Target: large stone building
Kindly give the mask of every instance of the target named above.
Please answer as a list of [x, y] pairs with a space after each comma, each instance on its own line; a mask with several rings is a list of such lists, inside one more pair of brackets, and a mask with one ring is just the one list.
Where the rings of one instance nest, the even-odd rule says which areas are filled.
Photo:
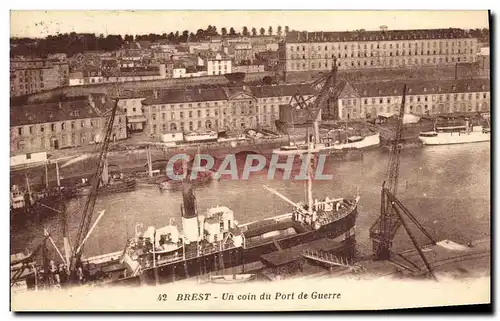
[[[105, 124], [114, 104], [102, 94], [96, 94], [89, 96], [63, 98], [59, 101], [15, 106], [10, 107], [10, 148], [11, 154], [26, 154], [63, 148], [87, 145], [101, 141]], [[127, 139], [125, 115], [121, 111], [117, 111], [113, 127], [112, 140]]]
[[187, 132], [197, 131], [202, 132], [209, 130], [230, 130], [237, 131], [252, 128], [264, 127], [273, 128], [279, 116], [279, 105], [288, 103], [293, 95], [300, 91], [306, 99], [314, 95], [314, 90], [306, 85], [295, 84], [291, 85], [255, 86], [240, 86], [228, 87], [218, 86], [210, 88], [173, 89], [154, 93], [153, 96], [142, 101], [147, 122], [147, 132], [152, 136], [158, 138], [165, 133], [182, 131]]
[[[491, 106], [490, 89], [490, 83], [488, 79], [470, 79], [466, 80], [414, 80], [406, 81], [407, 89], [405, 108], [405, 113], [419, 115], [431, 115], [457, 113], [488, 112]], [[334, 96], [329, 100], [328, 114], [337, 119], [361, 119], [374, 117], [383, 113], [398, 113], [401, 105], [403, 86], [403, 81], [385, 81], [356, 83], [352, 84], [342, 79], [338, 84]]]
[[10, 96], [22, 96], [68, 85], [69, 79], [69, 64], [65, 61], [42, 59], [25, 59], [17, 58], [11, 60], [10, 71]]
[[279, 46], [280, 71], [291, 72], [317, 70], [330, 70], [335, 59], [339, 69], [385, 68], [402, 66], [407, 67], [418, 67], [426, 65], [438, 65], [455, 64], [461, 62], [475, 62], [478, 44], [477, 38], [472, 38], [464, 29], [448, 29], [410, 30], [353, 31], [349, 32], [299, 32], [293, 31], [288, 33], [285, 40]]

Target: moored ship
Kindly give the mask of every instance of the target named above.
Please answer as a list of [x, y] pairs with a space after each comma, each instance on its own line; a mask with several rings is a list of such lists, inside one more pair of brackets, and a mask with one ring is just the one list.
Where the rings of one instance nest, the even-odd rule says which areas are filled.
[[238, 223], [232, 210], [225, 206], [216, 206], [208, 209], [202, 214], [198, 213], [192, 184], [183, 182], [183, 203], [181, 207], [181, 229], [172, 221], [167, 225], [158, 229], [151, 226], [144, 231], [136, 230], [136, 236], [128, 241], [120, 261], [93, 262], [91, 258], [86, 264], [91, 275], [101, 275], [106, 284], [163, 284], [227, 269], [242, 276], [257, 269], [263, 255], [327, 238], [338, 243], [344, 254], [347, 249], [354, 253], [355, 227], [359, 197], [348, 199], [327, 197], [321, 200], [313, 200], [311, 174], [307, 181], [307, 189], [308, 201], [295, 203], [271, 188], [265, 188], [294, 207], [291, 212], [261, 220], [243, 224]]
[[459, 126], [446, 126], [436, 127], [433, 131], [420, 133], [419, 138], [424, 145], [442, 145], [457, 144], [474, 143], [490, 141], [491, 137], [490, 130], [489, 128], [484, 128], [480, 125], [476, 126], [471, 126], [468, 120], [466, 120], [465, 125]]

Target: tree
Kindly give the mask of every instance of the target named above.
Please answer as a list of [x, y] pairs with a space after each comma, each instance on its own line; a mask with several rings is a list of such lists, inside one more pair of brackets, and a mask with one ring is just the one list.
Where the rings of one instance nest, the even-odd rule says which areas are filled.
[[285, 26], [285, 36], [288, 32], [289, 34], [289, 26]]
[[176, 31], [175, 35], [174, 36], [174, 43], [179, 43], [180, 36], [179, 31]]
[[230, 29], [229, 35], [231, 36], [235, 36], [236, 34], [235, 30], [232, 26]]
[[282, 34], [282, 27], [280, 26], [278, 26], [277, 30], [277, 34], [280, 38]]
[[189, 41], [194, 41], [198, 38], [196, 36], [192, 31], [189, 35]]
[[180, 42], [184, 42], [184, 43], [188, 41], [189, 33], [189, 31], [188, 30], [184, 30], [182, 34], [182, 35], [179, 40]]
[[223, 36], [227, 36], [227, 30], [224, 26], [221, 30], [222, 37]]
[[273, 32], [273, 30], [272, 26], [269, 26], [268, 32], [269, 36], [272, 36]]
[[134, 38], [134, 37], [135, 36], [126, 34], [124, 38], [125, 42], [129, 42], [129, 43], [133, 42]]
[[211, 36], [212, 34], [212, 30], [213, 28], [210, 24], [205, 31], [205, 33], [207, 36]]
[[205, 31], [202, 29], [198, 29], [196, 33], [196, 38], [197, 40], [201, 40], [205, 38]]
[[245, 26], [244, 26], [242, 31], [242, 35], [246, 37], [247, 36], [249, 35], [248, 30], [249, 29]]
[[251, 33], [252, 31], [252, 36], [257, 36], [257, 31], [255, 27], [252, 27]]
[[260, 35], [263, 36], [265, 35], [265, 30], [262, 26], [262, 28], [260, 28]]
[[175, 39], [175, 36], [173, 32], [170, 32], [167, 37], [167, 41], [170, 43], [173, 43]]

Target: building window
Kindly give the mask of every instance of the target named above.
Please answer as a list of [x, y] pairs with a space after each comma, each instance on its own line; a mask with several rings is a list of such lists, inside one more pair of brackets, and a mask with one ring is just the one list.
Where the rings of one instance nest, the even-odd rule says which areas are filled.
[[18, 134], [19, 136], [23, 135], [23, 128], [22, 127], [18, 127]]
[[55, 124], [51, 124], [51, 131], [54, 132], [56, 131], [56, 127]]
[[183, 119], [183, 112], [180, 112], [179, 115], [180, 115], [180, 119]]

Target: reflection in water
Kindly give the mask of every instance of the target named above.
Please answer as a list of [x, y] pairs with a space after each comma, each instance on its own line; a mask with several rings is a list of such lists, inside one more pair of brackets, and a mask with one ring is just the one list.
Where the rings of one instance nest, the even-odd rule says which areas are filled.
[[[422, 149], [402, 151], [398, 196], [436, 239], [452, 239], [460, 243], [490, 235], [490, 148], [488, 143], [426, 147]], [[121, 250], [127, 237], [132, 236], [136, 223], [143, 223], [145, 227], [153, 225], [159, 228], [167, 224], [172, 217], [180, 224], [180, 212], [181, 196], [179, 192], [160, 191], [156, 188], [144, 188], [132, 192], [101, 197], [96, 202], [95, 211], [106, 209], [105, 214], [89, 239], [85, 251], [86, 256]], [[313, 194], [318, 198], [329, 196], [353, 197], [358, 189], [361, 196], [356, 232], [359, 249], [362, 254], [367, 255], [371, 253], [369, 237], [369, 229], [379, 214], [381, 185], [386, 176], [388, 153], [378, 150], [366, 152], [362, 161], [332, 163], [326, 172], [333, 173], [334, 179], [330, 181], [315, 181]], [[276, 180], [268, 181], [265, 175], [255, 175], [249, 180], [213, 182], [196, 190], [197, 204], [200, 213], [215, 205], [226, 205], [234, 211], [235, 219], [242, 223], [290, 211], [290, 206], [266, 191], [261, 185], [267, 185], [279, 191], [293, 200], [303, 200], [305, 195], [304, 182]], [[12, 233], [12, 252], [17, 252], [35, 246], [43, 236], [43, 229], [32, 226], [26, 228], [24, 233]], [[80, 219], [80, 212], [84, 200], [75, 200], [69, 206], [70, 213], [69, 223], [71, 235], [75, 235]], [[62, 244], [59, 220], [55, 219], [47, 224], [56, 242]], [[409, 248], [409, 239], [401, 230], [396, 238], [396, 248]], [[427, 240], [419, 233], [415, 233], [421, 242]]]

